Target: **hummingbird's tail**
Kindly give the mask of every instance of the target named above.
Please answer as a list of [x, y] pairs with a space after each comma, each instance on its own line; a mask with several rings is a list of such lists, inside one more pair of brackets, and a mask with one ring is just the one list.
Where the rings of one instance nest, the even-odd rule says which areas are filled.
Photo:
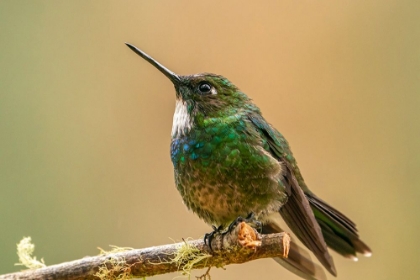
[[321, 228], [321, 230], [328, 247], [329, 247], [338, 253], [348, 258], [355, 260], [357, 260], [357, 253], [360, 253], [368, 257], [372, 255], [371, 250], [364, 242], [359, 239], [355, 223], [337, 210], [330, 206], [312, 193], [305, 193], [306, 196], [314, 213], [316, 219]]
[[[290, 245], [289, 253], [287, 258], [273, 258], [275, 261], [291, 272], [295, 274], [304, 279], [311, 280], [326, 280], [327, 278], [325, 273], [322, 267], [312, 261], [310, 256], [308, 252], [304, 249], [300, 247], [292, 241]], [[263, 225], [262, 232], [266, 234], [269, 233], [273, 233], [282, 232], [282, 229], [274, 222], [269, 222]]]

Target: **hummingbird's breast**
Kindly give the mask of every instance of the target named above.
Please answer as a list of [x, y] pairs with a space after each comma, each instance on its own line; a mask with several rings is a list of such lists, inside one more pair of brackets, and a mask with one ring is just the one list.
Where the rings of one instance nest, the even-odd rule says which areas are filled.
[[174, 167], [176, 185], [187, 207], [196, 213], [208, 223], [218, 225], [226, 225], [239, 216], [245, 216], [252, 212], [257, 214], [279, 208], [286, 199], [285, 193], [279, 185], [280, 175], [282, 171], [281, 164], [268, 153], [262, 146], [261, 140], [249, 124], [247, 119], [237, 115], [223, 118], [209, 119], [198, 125], [193, 125], [186, 131], [173, 137], [171, 145], [171, 157]]

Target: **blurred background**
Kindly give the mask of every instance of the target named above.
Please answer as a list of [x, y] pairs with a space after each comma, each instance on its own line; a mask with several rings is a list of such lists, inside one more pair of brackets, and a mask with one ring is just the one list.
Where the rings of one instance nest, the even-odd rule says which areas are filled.
[[[170, 243], [188, 237], [199, 238], [211, 228], [185, 208], [175, 187], [169, 153], [170, 135], [175, 100], [173, 86], [163, 75], [127, 48], [123, 42], [133, 43], [177, 73], [213, 72], [224, 75], [255, 100], [268, 120], [284, 134], [290, 143], [307, 183], [315, 193], [357, 222], [362, 238], [373, 249], [373, 256], [355, 263], [333, 253], [340, 279], [417, 279], [420, 272], [418, 252], [420, 182], [420, 40], [419, 1], [366, 0], [362, 1], [210, 1], [24, 1], [2, 0], [0, 7], [0, 274], [17, 271], [16, 244], [25, 236], [31, 236], [36, 246], [35, 256], [53, 264], [98, 254], [97, 247], [108, 248], [109, 244], [139, 248]], [[211, 270], [212, 279], [299, 279], [269, 259]], [[179, 274], [156, 276], [154, 279], [172, 279]]]

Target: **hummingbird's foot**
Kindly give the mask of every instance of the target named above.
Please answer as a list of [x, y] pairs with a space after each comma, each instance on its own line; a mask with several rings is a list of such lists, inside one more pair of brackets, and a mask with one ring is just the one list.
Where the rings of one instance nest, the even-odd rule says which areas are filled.
[[256, 219], [255, 215], [256, 214], [252, 212], [248, 214], [247, 218], [239, 217], [229, 225], [227, 231], [226, 229], [226, 233], [232, 231], [236, 226], [242, 222], [244, 222], [248, 224], [254, 228], [259, 232], [261, 232], [262, 228], [262, 223]]
[[253, 228], [260, 232], [262, 231], [262, 223], [256, 219], [255, 214], [251, 211], [246, 218], [240, 217], [236, 218], [227, 228], [226, 230], [222, 231], [223, 229], [223, 224], [218, 227], [212, 226], [213, 230], [212, 232], [208, 233], [205, 234], [204, 239], [204, 243], [209, 246], [210, 250], [213, 250], [211, 246], [212, 241], [217, 234], [221, 234], [222, 236], [226, 235], [231, 232], [240, 224], [242, 224], [241, 230], [243, 227], [243, 223], [247, 224], [248, 229], [249, 228]]
[[216, 234], [220, 234], [223, 227], [221, 224], [219, 227], [212, 226], [213, 230], [212, 232], [208, 233], [205, 234], [204, 239], [204, 243], [209, 246], [210, 250], [212, 250], [211, 243]]

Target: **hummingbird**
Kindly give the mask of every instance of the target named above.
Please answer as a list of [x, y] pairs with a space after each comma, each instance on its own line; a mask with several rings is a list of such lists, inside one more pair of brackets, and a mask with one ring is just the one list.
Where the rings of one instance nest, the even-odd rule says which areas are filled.
[[[176, 95], [176, 103], [171, 136], [170, 154], [174, 169], [175, 183], [186, 207], [215, 229], [224, 228], [239, 218], [253, 213], [256, 219], [262, 222], [262, 233], [282, 232], [276, 216], [281, 216], [291, 230], [297, 237], [316, 257], [327, 271], [336, 276], [336, 268], [327, 247], [348, 258], [357, 260], [357, 252], [369, 257], [372, 251], [359, 237], [355, 223], [314, 194], [306, 185], [287, 141], [281, 133], [265, 120], [260, 110], [245, 93], [223, 76], [209, 73], [202, 73], [191, 75], [179, 75], [173, 72], [133, 45], [126, 43], [128, 47], [164, 74], [174, 84]], [[293, 242], [287, 258], [274, 258], [284, 267], [304, 279], [326, 279], [323, 269], [313, 262], [305, 251]]]

